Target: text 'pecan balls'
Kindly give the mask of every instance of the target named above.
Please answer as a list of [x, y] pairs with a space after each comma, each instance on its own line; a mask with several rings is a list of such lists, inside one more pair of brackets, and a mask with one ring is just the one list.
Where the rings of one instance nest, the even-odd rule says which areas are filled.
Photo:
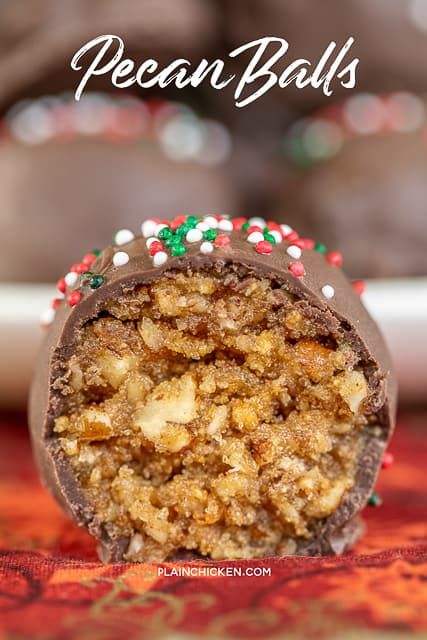
[[48, 330], [35, 375], [30, 402], [30, 416], [34, 447], [43, 481], [70, 516], [98, 539], [103, 561], [161, 561], [193, 554], [219, 560], [277, 555], [340, 553], [354, 542], [361, 530], [357, 515], [371, 495], [394, 422], [395, 382], [381, 334], [358, 298], [362, 283], [352, 286], [340, 269], [341, 256], [281, 225], [258, 218], [249, 219], [210, 215], [180, 216], [170, 221], [151, 219], [142, 223], [142, 236], [123, 228], [114, 237], [113, 246], [88, 254], [58, 281], [58, 297], [42, 319]]
[[[237, 46], [268, 35], [284, 37], [289, 42], [288, 59], [295, 60], [299, 58], [317, 61], [331, 43], [335, 44], [330, 57], [325, 60], [324, 73], [328, 71], [344, 43], [351, 37], [355, 40], [343, 60], [342, 68], [355, 58], [359, 59], [356, 71], [356, 86], [359, 91], [389, 92], [404, 88], [416, 92], [425, 92], [425, 75], [423, 66], [419, 61], [425, 59], [427, 52], [427, 6], [424, 0], [358, 0], [357, 4], [350, 0], [324, 0], [321, 4], [315, 0], [296, 2], [289, 0], [248, 0], [240, 2], [228, 0], [225, 4], [226, 14], [225, 28], [231, 46]], [[331, 101], [322, 91], [309, 85], [301, 90], [291, 83], [285, 90], [275, 89], [265, 96], [265, 102], [273, 97], [287, 107], [294, 105], [306, 113]], [[340, 99], [352, 94], [348, 87], [335, 80], [331, 85], [333, 99]], [[379, 32], [388, 35], [379, 42]], [[277, 64], [271, 68], [277, 72]], [[235, 63], [240, 63], [241, 57]], [[273, 50], [272, 46], [267, 53]]]

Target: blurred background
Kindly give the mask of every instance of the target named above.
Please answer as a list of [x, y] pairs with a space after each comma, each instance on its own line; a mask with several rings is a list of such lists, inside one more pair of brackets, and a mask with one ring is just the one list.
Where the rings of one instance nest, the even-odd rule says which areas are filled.
[[[344, 267], [350, 277], [370, 279], [365, 301], [383, 328], [397, 364], [403, 403], [421, 403], [427, 400], [427, 108], [426, 98], [427, 0], [417, 0], [241, 0], [0, 0], [0, 294], [0, 406], [23, 407], [40, 334], [37, 317], [52, 293], [48, 283], [56, 281], [84, 252], [108, 244], [117, 228], [138, 229], [144, 217], [216, 212], [274, 218], [344, 254]], [[274, 89], [246, 108], [236, 109], [231, 90], [215, 91], [206, 84], [192, 90], [112, 91], [109, 75], [90, 83], [79, 104], [72, 97], [81, 76], [69, 68], [72, 55], [86, 42], [103, 33], [115, 33], [125, 40], [126, 55], [141, 62], [150, 56], [164, 65], [181, 56], [197, 63], [202, 57], [226, 59], [231, 49], [265, 35], [287, 38], [291, 47], [282, 65], [302, 56], [316, 63], [332, 39], [341, 47], [351, 35], [355, 40], [350, 55], [360, 57], [355, 90], [336, 89], [329, 99], [319, 90]], [[241, 75], [247, 59], [239, 58], [227, 61], [227, 68]]]

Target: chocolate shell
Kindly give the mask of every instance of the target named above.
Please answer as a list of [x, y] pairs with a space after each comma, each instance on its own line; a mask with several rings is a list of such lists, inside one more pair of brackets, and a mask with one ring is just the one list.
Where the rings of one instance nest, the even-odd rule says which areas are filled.
[[[87, 283], [88, 276], [80, 276], [76, 284], [68, 288], [55, 313], [51, 311], [45, 319], [51, 321], [40, 353], [31, 391], [29, 414], [34, 451], [43, 483], [70, 517], [79, 525], [87, 528], [99, 541], [101, 558], [105, 561], [123, 561], [129, 542], [129, 538], [111, 537], [96, 515], [94, 508], [78, 480], [54, 430], [55, 420], [63, 413], [65, 400], [60, 382], [66, 374], [68, 361], [75, 351], [85, 325], [97, 317], [111, 301], [118, 301], [141, 285], [147, 285], [177, 273], [193, 274], [210, 268], [220, 279], [224, 274], [236, 282], [248, 276], [267, 279], [282, 287], [298, 301], [298, 309], [315, 325], [326, 327], [332, 336], [342, 336], [356, 353], [365, 375], [370, 393], [365, 411], [376, 416], [376, 428], [369, 431], [362, 444], [356, 462], [354, 486], [344, 495], [337, 509], [316, 523], [309, 539], [297, 539], [295, 554], [340, 554], [353, 543], [361, 531], [358, 514], [365, 507], [375, 484], [383, 456], [394, 426], [396, 402], [396, 383], [388, 352], [378, 328], [365, 309], [358, 294], [343, 273], [334, 254], [324, 255], [323, 247], [315, 247], [310, 240], [300, 238], [286, 226], [268, 223], [270, 229], [263, 232], [266, 239], [254, 243], [248, 239], [253, 231], [239, 220], [216, 217], [215, 227], [220, 221], [216, 239], [211, 242], [183, 242], [186, 250], [182, 255], [173, 256], [170, 249], [163, 247], [164, 261], [155, 258], [156, 254], [147, 247], [147, 236], [159, 236], [164, 225], [148, 220], [142, 226], [143, 236], [133, 237], [126, 232], [116, 236], [120, 241], [130, 239], [127, 243], [107, 247], [89, 267], [92, 273], [102, 276], [102, 285], [92, 290]], [[302, 259], [295, 260], [287, 253], [288, 247], [302, 246]], [[261, 220], [251, 220], [252, 225], [263, 225]], [[64, 281], [59, 286], [64, 289]]]

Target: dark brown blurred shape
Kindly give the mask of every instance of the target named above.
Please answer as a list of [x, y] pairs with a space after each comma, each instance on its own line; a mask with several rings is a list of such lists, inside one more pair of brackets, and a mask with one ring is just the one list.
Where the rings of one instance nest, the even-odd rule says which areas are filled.
[[[339, 49], [351, 35], [356, 40], [348, 54], [348, 62], [354, 57], [360, 58], [357, 74], [357, 90], [383, 92], [406, 89], [417, 92], [426, 90], [425, 61], [427, 57], [427, 3], [422, 0], [313, 0], [225, 0], [227, 15], [226, 21], [228, 41], [231, 48], [264, 36], [278, 36], [287, 39], [290, 44], [289, 50], [282, 63], [283, 68], [298, 57], [308, 58], [314, 66], [330, 42], [336, 41]], [[320, 90], [308, 88], [299, 91], [292, 85], [284, 89], [276, 89], [274, 99], [307, 111], [327, 101]], [[350, 94], [335, 81], [333, 99]], [[275, 70], [280, 71], [280, 63], [276, 64]], [[246, 64], [242, 55], [240, 65]], [[265, 103], [269, 98], [261, 98]]]
[[[71, 89], [78, 84], [79, 74], [71, 70], [70, 63], [73, 54], [86, 42], [99, 35], [113, 33], [121, 36], [125, 41], [127, 55], [135, 58], [153, 57], [161, 63], [167, 63], [178, 57], [208, 55], [218, 38], [219, 15], [214, 3], [194, 0], [126, 0], [21, 0], [14, 2], [3, 0], [0, 4], [0, 107], [4, 109], [23, 97]], [[96, 83], [91, 82], [90, 89], [111, 89], [109, 78], [102, 78]]]
[[[155, 97], [197, 101], [199, 109], [227, 122], [232, 128], [234, 152], [226, 162], [212, 167], [192, 161], [176, 162], [164, 154], [158, 145], [134, 142], [118, 145], [89, 138], [32, 145], [0, 141], [0, 230], [6, 251], [0, 257], [0, 279], [50, 280], [85, 249], [108, 242], [113, 228], [128, 226], [137, 227], [145, 215], [216, 211], [278, 218], [346, 253], [346, 268], [353, 276], [412, 275], [427, 273], [426, 243], [427, 149], [419, 131], [381, 136], [369, 135], [347, 143], [334, 157], [299, 171], [280, 155], [281, 139], [300, 113], [309, 113], [318, 105], [357, 94], [334, 83], [335, 93], [328, 101], [319, 90], [274, 89], [244, 109], [234, 107], [235, 82], [221, 92], [203, 86], [193, 91], [161, 90]], [[225, 57], [233, 48], [263, 36], [280, 36], [290, 41], [289, 53], [283, 60], [283, 67], [302, 55], [315, 64], [332, 39], [341, 46], [350, 35], [356, 39], [348, 57], [360, 56], [356, 91], [384, 91], [409, 89], [418, 93], [426, 88], [424, 62], [427, 58], [427, 0], [243, 0], [22, 0], [15, 2], [0, 0], [0, 112], [28, 97], [74, 91], [81, 76], [70, 69], [70, 58], [83, 43], [103, 33], [116, 33], [125, 40], [126, 54], [139, 60], [154, 56], [161, 65], [181, 56], [192, 59]], [[227, 70], [241, 73], [252, 53], [227, 62]], [[109, 76], [89, 85], [87, 89], [111, 89]]]
[[54, 142], [33, 147], [9, 143], [0, 144], [0, 233], [3, 249], [0, 255], [0, 281], [53, 281], [62, 274], [87, 251], [109, 243], [115, 230], [128, 227], [138, 232], [143, 219], [150, 216], [166, 217], [184, 213], [214, 212], [233, 212], [235, 205], [234, 196], [224, 168], [208, 168], [194, 162], [176, 162], [166, 157], [155, 145], [139, 142], [121, 145], [102, 141], [82, 139], [65, 143]]
[[[427, 275], [427, 139], [418, 131], [413, 133], [401, 133], [361, 137], [349, 142], [332, 158], [316, 163], [312, 167], [300, 171], [294, 170], [293, 176], [285, 182], [276, 216], [292, 225], [304, 235], [311, 235], [330, 249], [341, 251], [344, 255], [344, 266], [347, 273], [353, 277], [414, 276]], [[283, 171], [290, 171], [287, 164]]]

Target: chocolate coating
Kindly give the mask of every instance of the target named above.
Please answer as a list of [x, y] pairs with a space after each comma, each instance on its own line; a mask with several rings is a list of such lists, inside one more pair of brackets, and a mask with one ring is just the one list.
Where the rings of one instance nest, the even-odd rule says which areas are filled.
[[[72, 353], [82, 327], [88, 321], [95, 318], [108, 301], [134, 289], [137, 285], [152, 282], [174, 269], [194, 271], [207, 267], [214, 269], [220, 276], [225, 267], [233, 269], [237, 274], [248, 273], [267, 278], [282, 284], [299, 299], [300, 308], [314, 323], [321, 322], [334, 335], [345, 337], [360, 358], [371, 393], [368, 410], [377, 413], [380, 430], [378, 435], [369, 437], [358, 459], [355, 485], [332, 515], [320, 522], [313, 538], [300, 544], [297, 554], [317, 554], [340, 553], [353, 543], [361, 530], [355, 517], [366, 504], [375, 483], [385, 448], [393, 430], [396, 401], [396, 384], [388, 353], [380, 332], [342, 271], [328, 263], [324, 255], [314, 250], [306, 250], [303, 254], [306, 275], [301, 278], [294, 277], [287, 268], [292, 259], [286, 254], [287, 242], [275, 245], [271, 255], [259, 254], [249, 242], [245, 231], [233, 231], [228, 234], [232, 242], [224, 247], [217, 247], [208, 255], [199, 252], [199, 243], [187, 245], [188, 252], [178, 257], [170, 257], [164, 265], [155, 268], [148, 252], [145, 239], [140, 236], [118, 249], [127, 252], [131, 260], [121, 268], [113, 266], [112, 259], [116, 249], [110, 246], [105, 249], [91, 269], [105, 277], [105, 283], [95, 291], [83, 289], [82, 301], [72, 308], [62, 302], [42, 347], [31, 391], [29, 412], [34, 451], [43, 482], [70, 516], [99, 540], [101, 558], [105, 561], [122, 561], [128, 540], [111, 540], [95, 517], [92, 507], [87, 501], [53, 432], [54, 419], [61, 414], [63, 399], [56, 383], [65, 372], [67, 361]], [[321, 289], [326, 283], [334, 287], [335, 295], [328, 301], [322, 296]]]

